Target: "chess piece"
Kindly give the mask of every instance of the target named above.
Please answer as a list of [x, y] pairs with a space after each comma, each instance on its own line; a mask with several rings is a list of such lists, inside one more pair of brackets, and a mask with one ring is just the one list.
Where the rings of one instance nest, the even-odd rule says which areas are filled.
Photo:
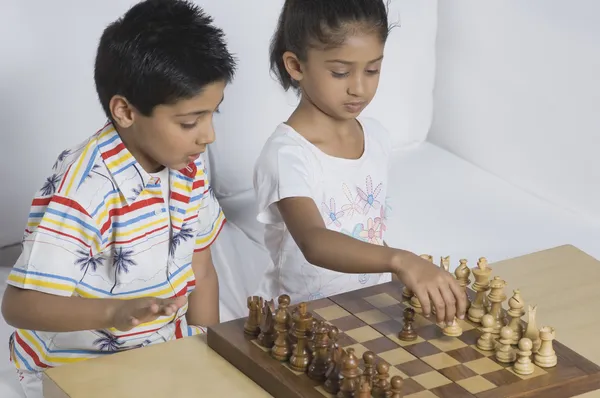
[[373, 387], [372, 392], [373, 396], [380, 397], [387, 397], [388, 393], [392, 389], [389, 380], [388, 382], [389, 374], [389, 364], [382, 361], [377, 364], [376, 370], [377, 372], [377, 379]]
[[472, 269], [475, 281], [472, 287], [476, 293], [475, 297], [470, 306], [467, 315], [469, 320], [475, 323], [480, 323], [482, 318], [487, 312], [486, 303], [487, 305], [487, 299], [486, 294], [489, 289], [489, 280], [492, 270], [487, 264], [487, 260], [482, 257], [478, 262], [476, 267]]
[[304, 372], [306, 371], [310, 361], [309, 354], [307, 350], [307, 333], [308, 329], [312, 323], [312, 315], [307, 310], [306, 303], [300, 303], [298, 306], [298, 310], [295, 314], [294, 323], [294, 334], [297, 341], [289, 361], [291, 369], [298, 372]]
[[524, 336], [528, 338], [532, 341], [533, 345], [532, 352], [536, 353], [539, 349], [541, 342], [539, 334], [539, 330], [536, 324], [536, 319], [537, 305], [528, 305], [528, 321]]
[[257, 296], [247, 297], [247, 306], [249, 311], [249, 315], [245, 322], [244, 327], [244, 333], [255, 337], [259, 335], [260, 331], [261, 317], [261, 313], [264, 302], [263, 298]]
[[271, 356], [277, 360], [284, 362], [288, 360], [291, 354], [291, 348], [288, 337], [289, 314], [288, 309], [290, 302], [290, 296], [283, 294], [278, 299], [278, 309], [275, 316], [275, 325], [274, 327], [276, 335], [275, 341], [271, 351]]
[[345, 354], [345, 351], [337, 345], [338, 328], [332, 327], [329, 334], [330, 340], [330, 359], [328, 368], [326, 374], [325, 373], [326, 380], [323, 386], [324, 390], [329, 393], [334, 395], [338, 393], [340, 389], [341, 373], [342, 366]]
[[489, 313], [494, 317], [495, 322], [492, 334], [498, 336], [502, 327], [506, 325], [505, 318], [502, 312], [502, 305], [503, 301], [505, 301], [507, 297], [504, 291], [505, 285], [506, 287], [506, 282], [499, 277], [495, 276], [490, 283], [490, 292], [488, 296], [488, 300], [492, 303], [491, 308]]
[[375, 368], [374, 370], [375, 354], [371, 351], [366, 351], [363, 355], [364, 369], [363, 373], [363, 377], [364, 381], [368, 383], [369, 387], [372, 387], [375, 377]]
[[403, 386], [404, 382], [401, 376], [396, 375], [391, 378], [391, 393], [392, 393], [390, 398], [402, 398], [403, 396]]
[[441, 257], [440, 260], [440, 267], [446, 271], [446, 272], [450, 272], [450, 256], [445, 256], [447, 257]]
[[511, 318], [508, 325], [513, 331], [513, 339], [512, 344], [514, 345], [518, 344], [518, 343], [523, 336], [523, 325], [521, 321], [521, 317], [525, 314], [524, 307], [524, 303], [521, 297], [519, 288], [513, 291], [513, 296], [508, 300], [509, 309], [508, 314]]
[[467, 265], [467, 259], [459, 259], [459, 265], [454, 273], [456, 279], [461, 287], [465, 290], [465, 294], [467, 294], [467, 308], [469, 308], [471, 303], [470, 304], [467, 288], [470, 283], [470, 274], [471, 272]]
[[513, 368], [514, 372], [520, 375], [531, 375], [534, 371], [534, 367], [531, 359], [533, 343], [529, 338], [525, 337], [519, 340], [517, 353], [518, 359]]
[[478, 348], [483, 351], [494, 351], [496, 344], [494, 338], [492, 334], [493, 328], [495, 322], [493, 316], [489, 314], [485, 314], [481, 320], [481, 327], [479, 328], [483, 333], [479, 338], [476, 343]]
[[539, 338], [541, 341], [538, 351], [534, 355], [534, 363], [540, 367], [547, 368], [556, 366], [557, 362], [557, 356], [553, 348], [553, 341], [555, 338], [555, 328], [547, 326], [543, 326], [539, 332]]
[[402, 294], [403, 298], [409, 300], [412, 298], [413, 294], [413, 293], [410, 289], [405, 286], [403, 288]]
[[355, 394], [360, 382], [361, 371], [358, 366], [358, 359], [355, 355], [354, 348], [348, 348], [346, 351], [346, 355], [343, 361], [341, 373], [342, 379], [339, 391], [337, 397], [340, 398], [352, 398]]
[[504, 363], [513, 363], [516, 359], [516, 355], [511, 345], [513, 340], [513, 330], [507, 326], [502, 326], [500, 333], [500, 338], [496, 350], [495, 356], [497, 361]]
[[371, 387], [368, 382], [364, 381], [361, 385], [359, 393], [358, 398], [370, 398], [372, 397], [371, 392]]
[[273, 300], [265, 301], [262, 309], [260, 333], [259, 334], [257, 340], [260, 345], [266, 348], [271, 349], [274, 344], [275, 335], [273, 313], [274, 307]]
[[314, 332], [314, 350], [312, 358], [307, 374], [310, 379], [323, 382], [326, 380], [325, 375], [329, 365], [330, 357], [328, 347], [329, 349], [329, 330], [327, 326], [324, 322], [318, 322]]
[[312, 362], [312, 357], [315, 350], [315, 339], [318, 322], [317, 320], [313, 318], [308, 329], [307, 334], [307, 350]]
[[399, 332], [398, 337], [400, 340], [407, 341], [413, 341], [417, 339], [417, 334], [412, 325], [414, 321], [415, 313], [415, 309], [408, 307], [403, 310], [403, 329]]
[[452, 323], [443, 328], [443, 334], [450, 337], [458, 337], [462, 335], [462, 329], [458, 323], [456, 317], [455, 317]]

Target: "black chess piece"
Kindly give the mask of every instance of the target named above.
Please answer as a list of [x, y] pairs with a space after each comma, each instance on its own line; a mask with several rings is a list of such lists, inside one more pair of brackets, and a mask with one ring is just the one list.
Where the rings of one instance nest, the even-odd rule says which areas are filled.
[[407, 341], [413, 341], [417, 339], [417, 334], [412, 325], [414, 321], [415, 314], [415, 310], [411, 307], [407, 307], [403, 312], [403, 320], [404, 322], [403, 329], [399, 332], [398, 337], [400, 340]]

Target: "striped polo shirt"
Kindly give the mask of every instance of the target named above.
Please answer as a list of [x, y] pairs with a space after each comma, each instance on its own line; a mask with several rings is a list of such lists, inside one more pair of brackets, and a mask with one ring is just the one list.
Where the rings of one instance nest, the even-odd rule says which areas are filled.
[[[108, 122], [103, 128], [79, 146], [62, 152], [54, 165], [51, 173], [33, 199], [24, 236], [22, 253], [9, 276], [8, 283], [19, 288], [35, 290], [50, 294], [69, 297], [130, 299], [147, 296], [166, 298], [189, 295], [195, 288], [195, 279], [191, 264], [193, 252], [205, 249], [214, 241], [225, 221], [223, 213], [210, 188], [203, 157], [181, 170], [168, 170], [168, 182], [147, 173], [127, 149], [112, 124]], [[202, 328], [186, 325], [187, 304], [177, 314], [140, 325], [125, 333], [114, 329], [58, 333], [29, 330], [16, 330], [10, 339], [11, 359], [19, 370], [37, 371], [94, 357], [171, 340], [203, 332]]]

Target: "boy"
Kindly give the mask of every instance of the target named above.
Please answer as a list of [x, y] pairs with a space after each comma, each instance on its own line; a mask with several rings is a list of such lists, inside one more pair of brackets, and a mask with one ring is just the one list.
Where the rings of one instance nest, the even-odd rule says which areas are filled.
[[95, 81], [99, 98], [109, 122], [82, 145], [63, 151], [54, 165], [51, 175], [34, 198], [23, 242], [23, 251], [10, 276], [2, 307], [2, 313], [7, 322], [18, 330], [10, 338], [11, 358], [28, 397], [42, 397], [41, 374], [47, 368], [205, 332], [205, 326], [219, 322], [218, 281], [211, 259], [210, 248], [225, 220], [219, 205], [211, 192], [202, 157], [207, 145], [215, 140], [211, 119], [222, 101], [225, 86], [234, 78], [235, 62], [226, 47], [223, 34], [198, 7], [183, 1], [147, 0], [134, 6], [121, 18], [106, 28], [99, 43], [95, 67]]

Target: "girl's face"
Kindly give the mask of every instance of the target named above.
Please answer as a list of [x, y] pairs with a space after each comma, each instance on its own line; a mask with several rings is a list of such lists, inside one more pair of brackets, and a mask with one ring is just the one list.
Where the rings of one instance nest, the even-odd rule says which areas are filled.
[[293, 78], [299, 81], [304, 99], [310, 102], [324, 113], [337, 120], [355, 119], [372, 100], [378, 88], [383, 56], [384, 46], [377, 34], [373, 33], [362, 34], [358, 32], [353, 35], [347, 37], [342, 46], [326, 50], [312, 49], [308, 51], [306, 62], [291, 61], [286, 63]]

